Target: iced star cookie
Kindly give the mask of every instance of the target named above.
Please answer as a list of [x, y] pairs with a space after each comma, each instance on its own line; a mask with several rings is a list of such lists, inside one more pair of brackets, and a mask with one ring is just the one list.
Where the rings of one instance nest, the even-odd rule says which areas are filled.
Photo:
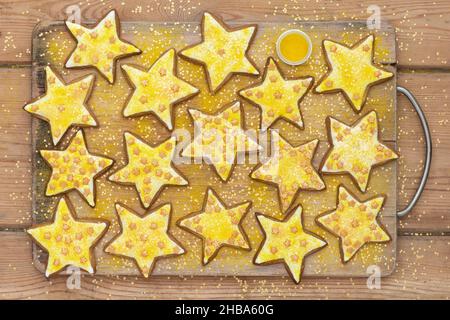
[[246, 55], [256, 30], [256, 25], [252, 25], [233, 29], [227, 27], [211, 14], [207, 12], [203, 15], [202, 26], [202, 41], [198, 44], [189, 47], [183, 50], [179, 53], [181, 56], [202, 64], [205, 66], [210, 90], [214, 93], [218, 91], [222, 85], [226, 83], [233, 74], [242, 74], [259, 75], [258, 71], [254, 65]]
[[360, 111], [366, 100], [369, 87], [393, 77], [393, 73], [376, 66], [373, 64], [374, 46], [374, 36], [370, 35], [350, 48], [334, 41], [324, 40], [323, 45], [329, 67], [329, 72], [323, 78], [315, 89], [316, 92], [331, 92], [342, 91], [344, 95], [355, 110]]
[[113, 164], [113, 160], [106, 157], [92, 154], [88, 150], [83, 132], [80, 129], [72, 139], [67, 148], [61, 151], [57, 150], [40, 150], [40, 154], [52, 169], [52, 173], [46, 189], [46, 196], [51, 196], [66, 192], [74, 189], [78, 191], [83, 198], [87, 201], [90, 206], [95, 207], [95, 189], [94, 180]]
[[199, 90], [176, 76], [176, 64], [175, 49], [170, 49], [161, 56], [151, 67], [148, 71], [144, 71], [138, 68], [128, 65], [121, 65], [132, 85], [135, 89], [126, 106], [123, 112], [125, 117], [154, 113], [162, 120], [169, 130], [173, 130], [172, 110], [172, 106], [177, 103], [187, 99], [198, 93]]
[[317, 139], [296, 147], [291, 145], [279, 135], [277, 131], [271, 131], [273, 148], [272, 153], [268, 160], [260, 165], [250, 174], [251, 178], [259, 180], [268, 183], [276, 184], [279, 192], [280, 205], [282, 212], [286, 212], [291, 205], [296, 195], [300, 189], [307, 190], [323, 190], [326, 186], [312, 164], [312, 160], [319, 141]]
[[224, 246], [234, 247], [238, 249], [249, 250], [251, 249], [246, 235], [241, 226], [241, 222], [251, 206], [251, 202], [245, 202], [232, 207], [226, 207], [212, 189], [208, 188], [204, 206], [201, 212], [194, 213], [187, 216], [177, 222], [180, 227], [203, 239], [203, 256], [202, 261], [204, 265], [208, 264], [218, 253], [219, 249]]
[[176, 141], [175, 137], [170, 138], [156, 146], [151, 146], [146, 143], [133, 134], [126, 132], [124, 135], [128, 161], [127, 165], [107, 178], [111, 181], [129, 185], [134, 185], [138, 193], [140, 199], [144, 207], [149, 208], [162, 188], [167, 185], [174, 185], [183, 186], [189, 184], [176, 169], [172, 166], [172, 159], [175, 153]]
[[87, 28], [75, 23], [66, 21], [66, 26], [74, 37], [77, 42], [77, 46], [71, 54], [65, 65], [67, 68], [84, 67], [94, 66], [110, 83], [114, 83], [115, 75], [115, 63], [117, 59], [142, 52], [133, 45], [121, 39], [120, 38], [120, 23], [117, 18], [115, 10], [108, 13], [94, 28]]
[[87, 108], [86, 103], [93, 87], [94, 77], [91, 75], [72, 82], [67, 85], [48, 65], [45, 69], [46, 79], [45, 94], [36, 100], [25, 105], [24, 110], [49, 123], [53, 144], [56, 145], [61, 139], [70, 127], [75, 126], [83, 127], [92, 126], [97, 126], [97, 123], [93, 116]]
[[304, 259], [309, 255], [313, 254], [327, 245], [326, 241], [314, 234], [305, 230], [302, 220], [302, 207], [298, 206], [287, 214], [286, 218], [282, 221], [260, 214], [256, 215], [264, 234], [264, 241], [255, 256], [254, 261], [255, 264], [266, 264], [283, 263], [291, 276], [296, 283], [300, 282], [302, 273], [304, 268]]
[[268, 58], [262, 83], [244, 89], [238, 92], [240, 95], [258, 106], [261, 110], [261, 129], [265, 131], [276, 121], [281, 118], [291, 122], [303, 129], [303, 122], [299, 107], [300, 102], [312, 85], [313, 81], [313, 77], [299, 78], [288, 80], [284, 78], [273, 58]]
[[69, 202], [63, 197], [59, 202], [56, 209], [53, 222], [39, 225], [30, 228], [27, 231], [39, 245], [48, 252], [48, 260], [45, 275], [48, 277], [53, 274], [70, 265], [80, 268], [90, 273], [94, 273], [94, 267], [95, 261], [92, 249], [106, 231], [108, 223], [94, 220], [79, 220], [74, 217], [74, 211]]
[[332, 146], [325, 158], [321, 171], [325, 173], [337, 173], [348, 172], [354, 179], [361, 191], [366, 191], [369, 180], [371, 170], [373, 166], [379, 165], [398, 158], [396, 154], [386, 146], [378, 141], [378, 133], [377, 114], [373, 111], [363, 117], [350, 127], [334, 118], [329, 117], [327, 123]]
[[338, 193], [337, 208], [330, 212], [322, 214], [315, 219], [317, 223], [332, 233], [340, 238], [341, 256], [344, 263], [348, 262], [357, 252], [361, 247], [370, 242], [374, 242], [378, 243], [387, 242], [391, 240], [389, 235], [377, 220], [378, 215], [383, 205], [385, 198], [384, 196], [380, 196], [361, 202], [355, 197], [343, 186], [339, 186]]
[[177, 241], [170, 235], [168, 231], [170, 223], [171, 208], [171, 204], [165, 204], [153, 210], [149, 213], [142, 217], [132, 210], [121, 204], [117, 203], [116, 208], [120, 221], [121, 233], [116, 236], [105, 249], [105, 252], [112, 254], [134, 259], [143, 276], [147, 279], [152, 271], [157, 260], [162, 258], [166, 258], [183, 254], [185, 251]]
[[217, 173], [223, 181], [227, 181], [231, 175], [238, 153], [249, 152], [256, 152], [262, 148], [245, 133], [242, 127], [242, 112], [240, 102], [237, 101], [225, 107], [215, 115], [210, 115], [194, 109], [189, 109], [189, 112], [193, 119], [195, 128], [193, 141], [183, 149], [182, 156], [203, 159], [208, 163], [213, 165]]

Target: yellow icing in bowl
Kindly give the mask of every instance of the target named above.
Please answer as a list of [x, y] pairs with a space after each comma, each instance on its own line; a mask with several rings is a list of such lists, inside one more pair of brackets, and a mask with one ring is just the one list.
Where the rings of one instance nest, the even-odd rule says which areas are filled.
[[299, 30], [292, 29], [284, 32], [278, 39], [277, 44], [277, 53], [280, 59], [284, 62], [291, 65], [298, 65], [304, 63], [309, 57], [311, 53], [312, 48], [312, 44], [310, 39], [307, 34]]

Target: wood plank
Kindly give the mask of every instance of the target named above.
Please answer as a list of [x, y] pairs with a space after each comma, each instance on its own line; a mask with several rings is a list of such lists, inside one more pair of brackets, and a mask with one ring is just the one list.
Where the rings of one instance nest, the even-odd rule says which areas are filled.
[[69, 290], [66, 285], [66, 276], [57, 276], [48, 280], [31, 264], [31, 242], [28, 236], [20, 232], [0, 232], [0, 257], [0, 298], [5, 299], [168, 299], [265, 299], [275, 298], [292, 299], [298, 298], [341, 299], [345, 298], [362, 299], [374, 298], [383, 299], [450, 299], [450, 271], [449, 254], [450, 236], [425, 236], [421, 237], [407, 236], [399, 237], [397, 267], [392, 275], [381, 279], [381, 290], [367, 289], [366, 278], [311, 278], [305, 277], [299, 285], [295, 285], [287, 276], [282, 277], [153, 277], [146, 279], [139, 277], [126, 277], [82, 276], [81, 289]]
[[[82, 2], [80, 6], [83, 14], [83, 19], [100, 19], [109, 9], [116, 8], [123, 21], [170, 21], [199, 22], [205, 9], [223, 16], [227, 22], [232, 21], [243, 23], [247, 21], [302, 21], [365, 20], [372, 14], [367, 12], [368, 5], [374, 5], [371, 0], [337, 2], [332, 0], [303, 2], [278, 0], [251, 2], [244, 2], [237, 0], [230, 0], [187, 3], [183, 1], [157, 1], [144, 5], [138, 0], [114, 0], [106, 2], [101, 1], [91, 2]], [[390, 23], [397, 28], [400, 66], [421, 67], [449, 68], [449, 57], [445, 54], [450, 44], [449, 30], [450, 4], [445, 0], [403, 0], [397, 1], [381, 0], [377, 2], [381, 12], [381, 19]], [[67, 0], [0, 0], [0, 63], [31, 63], [31, 39], [34, 26], [40, 21], [61, 20], [66, 18], [66, 8], [74, 2]]]
[[[21, 107], [30, 96], [31, 73], [29, 68], [10, 69], [6, 68], [0, 68], [0, 78], [5, 80], [0, 83], [0, 89], [3, 94], [0, 98], [0, 104], [3, 117], [8, 120], [2, 123], [1, 129], [0, 167], [0, 226], [13, 228], [30, 226], [31, 222], [31, 202], [28, 197], [31, 184], [30, 164], [31, 148], [29, 135], [31, 118], [27, 113], [22, 111]], [[448, 232], [450, 228], [450, 219], [448, 212], [450, 193], [449, 187], [450, 177], [447, 156], [450, 151], [450, 139], [447, 127], [449, 119], [449, 98], [450, 74], [440, 73], [399, 73], [398, 78], [399, 84], [406, 86], [415, 94], [423, 106], [433, 133], [434, 148], [433, 163], [428, 186], [416, 209], [406, 218], [401, 221], [400, 226], [402, 232], [433, 232], [437, 233]], [[404, 206], [414, 190], [421, 172], [419, 166], [422, 158], [423, 150], [417, 143], [420, 134], [419, 124], [413, 111], [404, 98], [400, 97], [398, 101], [399, 119], [399, 135], [398, 144], [402, 157], [398, 166], [399, 176], [399, 209]], [[15, 188], [10, 188], [13, 183]]]

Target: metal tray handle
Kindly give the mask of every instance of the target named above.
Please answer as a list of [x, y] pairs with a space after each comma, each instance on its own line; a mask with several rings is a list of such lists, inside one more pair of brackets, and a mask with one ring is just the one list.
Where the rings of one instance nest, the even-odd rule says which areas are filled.
[[401, 86], [397, 86], [397, 91], [405, 96], [409, 101], [414, 108], [419, 118], [424, 133], [426, 145], [426, 154], [425, 163], [421, 180], [415, 194], [406, 208], [396, 213], [400, 219], [405, 216], [412, 210], [419, 199], [425, 187], [429, 174], [432, 155], [432, 146], [430, 130], [425, 116], [419, 104], [411, 92], [407, 89]]

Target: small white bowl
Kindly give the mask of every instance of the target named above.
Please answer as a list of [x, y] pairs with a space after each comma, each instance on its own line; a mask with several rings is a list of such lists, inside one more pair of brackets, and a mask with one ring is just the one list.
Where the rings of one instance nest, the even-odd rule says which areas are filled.
[[[303, 64], [309, 59], [312, 52], [312, 42], [309, 36], [304, 32], [300, 30], [296, 29], [291, 29], [282, 33], [278, 38], [276, 44], [276, 51], [279, 58], [285, 63], [289, 65], [295, 66]], [[292, 61], [288, 60], [281, 54], [280, 45], [282, 40], [288, 35], [294, 33], [299, 34], [305, 38], [308, 44], [308, 50], [306, 55], [302, 60], [296, 61]]]

